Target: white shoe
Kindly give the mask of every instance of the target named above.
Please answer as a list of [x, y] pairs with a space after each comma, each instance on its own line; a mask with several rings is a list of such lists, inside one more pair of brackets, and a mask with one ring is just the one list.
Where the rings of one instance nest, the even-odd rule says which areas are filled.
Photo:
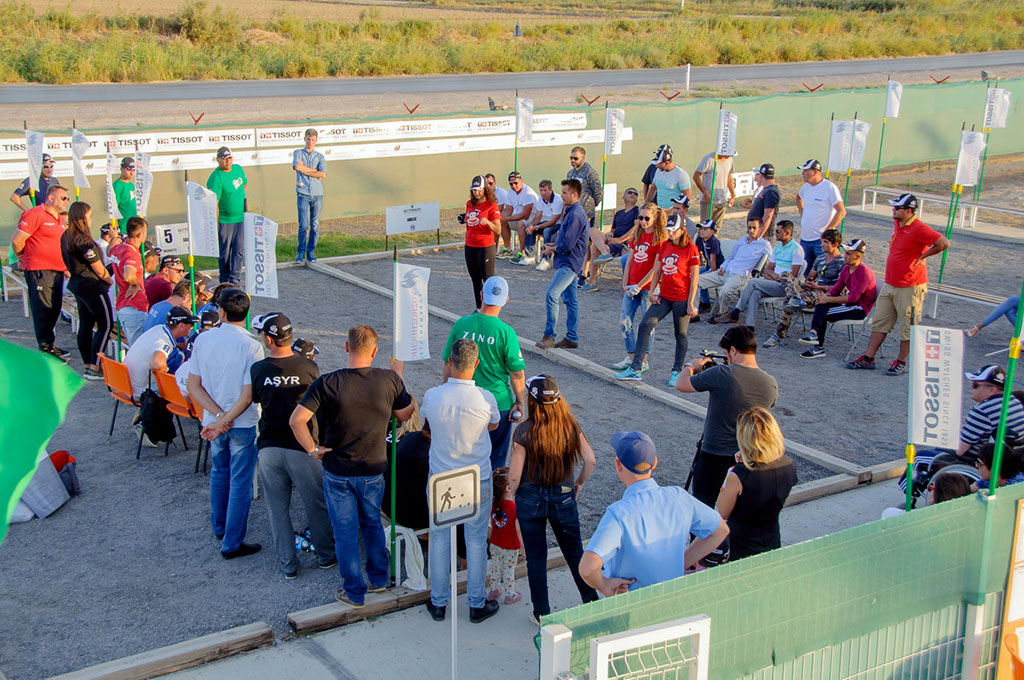
[[551, 269], [551, 264], [550, 260], [546, 259], [542, 259], [539, 264], [535, 268], [536, 270], [541, 271], [547, 271]]
[[536, 259], [531, 256], [525, 256], [516, 261], [512, 261], [512, 264], [515, 264], [525, 266], [536, 265]]
[[610, 366], [611, 369], [618, 370], [620, 371], [631, 366], [632, 360], [627, 356], [621, 361], [611, 365]]

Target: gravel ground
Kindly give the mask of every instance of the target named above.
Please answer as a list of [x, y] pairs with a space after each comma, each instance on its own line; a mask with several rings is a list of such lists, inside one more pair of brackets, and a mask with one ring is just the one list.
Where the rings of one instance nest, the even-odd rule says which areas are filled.
[[[208, 479], [192, 472], [194, 453], [172, 447], [171, 455], [145, 448], [140, 462], [133, 459], [136, 440], [128, 428], [129, 416], [122, 410], [111, 444], [105, 444], [111, 403], [102, 384], [88, 383], [72, 403], [67, 419], [54, 435], [50, 450], [66, 448], [76, 455], [85, 492], [48, 519], [12, 526], [0, 550], [0, 667], [12, 679], [45, 677], [258, 620], [267, 620], [281, 639], [289, 636], [285, 613], [329, 602], [338, 583], [336, 574], [309, 568], [293, 583], [281, 580], [270, 552], [235, 562], [221, 561], [208, 525]], [[863, 465], [899, 458], [905, 425], [905, 378], [887, 378], [879, 372], [846, 372], [839, 364], [847, 346], [838, 338], [828, 344], [829, 357], [813, 363], [799, 358], [796, 343], [759, 353], [762, 365], [780, 380], [780, 401], [775, 411], [786, 436]], [[598, 452], [599, 465], [580, 500], [585, 533], [591, 532], [606, 505], [621, 493], [609, 462], [608, 438], [615, 429], [636, 428], [648, 431], [662, 450], [661, 481], [682, 483], [702, 424], [695, 417], [528, 353], [528, 372], [555, 374]], [[380, 296], [307, 269], [281, 271], [281, 299], [255, 301], [254, 312], [286, 310], [303, 336], [314, 338], [322, 350], [320, 366], [326, 371], [342, 366], [344, 334], [353, 323], [370, 323], [382, 331], [381, 357], [390, 353], [390, 301]], [[967, 237], [956, 241], [944, 280], [965, 287], [1009, 295], [1020, 289], [1022, 247]], [[582, 296], [581, 355], [604, 365], [622, 358], [617, 320], [620, 295], [616, 281], [608, 277], [599, 292]], [[503, 315], [526, 338], [538, 339], [542, 331], [543, 293], [551, 274], [501, 263], [497, 271], [511, 279], [513, 298]], [[455, 313], [471, 312], [472, 296], [460, 250], [409, 259], [432, 269], [431, 303]], [[866, 261], [880, 273], [889, 227], [880, 222], [851, 217], [847, 234], [865, 238], [871, 247]], [[31, 327], [17, 301], [0, 306], [0, 336], [23, 345], [32, 345]], [[998, 325], [968, 342], [967, 366], [989, 362], [982, 355], [1005, 345], [1007, 327]], [[960, 327], [983, 317], [986, 307], [943, 301], [935, 325]], [[406, 381], [417, 396], [440, 381], [440, 359], [406, 366]], [[390, 287], [390, 266], [379, 261], [344, 265], [343, 270]], [[269, 547], [270, 535], [262, 500], [254, 503], [248, 537]], [[704, 347], [714, 347], [722, 330], [703, 323], [691, 327], [690, 355]], [[657, 342], [647, 383], [661, 386], [668, 371], [667, 342]], [[450, 324], [432, 316], [431, 345], [438, 356]], [[801, 482], [832, 474], [798, 459]], [[835, 396], [844, 388], [862, 404], [853, 411]], [[67, 324], [59, 324], [59, 346], [75, 347]], [[738, 221], [723, 228], [727, 239], [739, 235]], [[883, 363], [895, 353], [891, 343], [880, 352]], [[295, 511], [296, 525], [304, 527], [301, 505]], [[759, 321], [758, 335], [765, 338], [770, 326]], [[937, 261], [931, 262], [932, 277], [937, 277]], [[978, 268], [979, 261], [1002, 266]]]

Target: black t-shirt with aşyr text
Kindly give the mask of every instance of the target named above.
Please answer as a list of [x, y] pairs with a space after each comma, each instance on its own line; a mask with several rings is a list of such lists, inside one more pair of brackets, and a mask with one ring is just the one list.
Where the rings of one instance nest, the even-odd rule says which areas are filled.
[[[308, 389], [321, 374], [315, 362], [302, 356], [294, 355], [289, 357], [264, 359], [253, 364], [250, 369], [253, 402], [261, 404], [262, 409], [259, 426], [258, 448], [278, 447], [303, 451], [294, 436], [288, 422], [294, 409]], [[315, 440], [315, 419], [311, 419], [310, 426]]]

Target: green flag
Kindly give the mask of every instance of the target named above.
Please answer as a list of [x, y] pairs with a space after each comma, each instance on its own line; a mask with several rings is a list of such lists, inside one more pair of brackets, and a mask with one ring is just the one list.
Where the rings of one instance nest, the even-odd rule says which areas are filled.
[[34, 474], [38, 457], [58, 426], [63, 421], [68, 404], [84, 383], [83, 379], [56, 359], [37, 351], [20, 347], [0, 339], [0, 453], [0, 509], [4, 513], [0, 518], [0, 543], [5, 536], [10, 518], [22, 493]]

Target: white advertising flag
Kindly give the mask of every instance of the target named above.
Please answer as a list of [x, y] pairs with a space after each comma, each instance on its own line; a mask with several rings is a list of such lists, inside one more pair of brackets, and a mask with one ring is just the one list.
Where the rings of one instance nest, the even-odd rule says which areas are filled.
[[528, 142], [532, 141], [533, 133], [533, 120], [534, 102], [530, 99], [516, 97], [516, 104], [515, 134], [517, 142]]
[[71, 139], [74, 185], [75, 187], [90, 188], [90, 184], [83, 165], [83, 158], [90, 147], [90, 140], [81, 132], [73, 128]]
[[884, 117], [889, 118], [898, 118], [901, 102], [903, 87], [899, 82], [890, 80], [888, 84]]
[[845, 173], [850, 166], [853, 137], [852, 132], [854, 122], [843, 120], [833, 120], [828, 155], [827, 169], [831, 172]]
[[991, 88], [987, 92], [986, 104], [983, 127], [988, 128], [1005, 128], [1010, 106], [1010, 91], [998, 88]]
[[910, 377], [908, 391], [908, 443], [929, 448], [943, 448], [956, 450], [959, 445], [963, 373], [963, 358], [964, 336], [959, 329], [941, 328], [915, 325], [912, 329], [910, 360]]
[[[29, 130], [25, 130], [26, 148], [29, 171], [28, 176], [30, 189], [35, 192], [39, 192], [40, 188], [39, 181], [45, 144], [45, 138], [43, 133]], [[36, 203], [41, 204], [46, 197], [37, 197]]]
[[853, 169], [860, 169], [866, 149], [867, 141], [871, 125], [865, 121], [855, 120], [853, 137], [851, 151], [850, 167]]
[[115, 154], [108, 152], [106, 155], [106, 198], [108, 215], [109, 219], [114, 220], [123, 219], [117, 204], [115, 193], [113, 189], [111, 175], [117, 172], [118, 162]]
[[428, 285], [431, 269], [395, 262], [394, 267], [394, 353], [396, 359], [403, 361], [412, 361], [429, 359], [428, 324], [429, 313], [428, 302]]
[[219, 257], [217, 200], [216, 194], [199, 184], [189, 181], [186, 185], [187, 216], [192, 246], [192, 255]]
[[963, 186], [976, 186], [978, 179], [982, 153], [986, 145], [984, 136], [981, 132], [964, 130], [962, 134], [961, 144], [954, 183]]
[[738, 117], [729, 111], [722, 109], [720, 115], [716, 152], [717, 155], [737, 156], [736, 146], [736, 142], [738, 122]]
[[245, 291], [251, 296], [278, 299], [278, 286], [276, 262], [276, 244], [278, 229], [277, 223], [261, 215], [246, 212], [244, 219], [245, 251]]
[[622, 148], [622, 140], [624, 128], [625, 110], [617, 108], [608, 108], [606, 112], [605, 143], [605, 155], [617, 155], [621, 154]]
[[136, 151], [134, 156], [136, 173], [135, 176], [135, 190], [137, 209], [137, 214], [144, 217], [148, 214], [148, 205], [152, 192], [154, 176], [151, 168], [152, 158], [151, 154], [138, 151]]

